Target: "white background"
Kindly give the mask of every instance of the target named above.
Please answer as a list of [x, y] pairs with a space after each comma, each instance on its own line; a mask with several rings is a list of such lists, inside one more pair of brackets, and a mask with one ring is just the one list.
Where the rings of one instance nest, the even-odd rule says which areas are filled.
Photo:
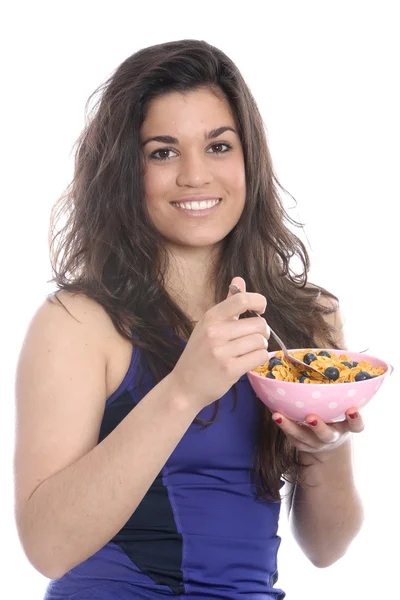
[[[72, 147], [84, 124], [84, 104], [93, 91], [127, 56], [147, 45], [184, 38], [204, 39], [225, 51], [237, 63], [257, 100], [265, 122], [275, 168], [284, 187], [298, 200], [298, 206], [290, 213], [307, 224], [302, 239], [308, 238], [313, 262], [311, 280], [329, 288], [340, 297], [345, 314], [349, 348], [357, 351], [369, 348], [369, 352], [399, 366], [397, 295], [393, 286], [398, 270], [398, 221], [395, 214], [399, 200], [399, 24], [396, 1], [362, 2], [244, 2], [119, 2], [13, 2], [3, 12], [1, 109], [3, 158], [1, 224], [3, 358], [2, 363], [2, 447], [1, 574], [2, 596], [9, 599], [41, 600], [47, 581], [30, 566], [19, 546], [13, 520], [12, 473], [14, 371], [19, 350], [29, 319], [50, 289], [46, 282], [51, 276], [46, 245], [50, 208], [72, 177]], [[279, 528], [283, 539], [279, 559], [280, 586], [286, 590], [288, 600], [312, 600], [396, 598], [398, 591], [397, 554], [400, 529], [395, 488], [398, 477], [397, 430], [399, 415], [398, 374], [397, 370], [363, 411], [367, 429], [354, 439], [356, 479], [365, 503], [366, 517], [364, 528], [344, 558], [328, 569], [316, 570], [301, 553], [288, 528], [284, 510]]]

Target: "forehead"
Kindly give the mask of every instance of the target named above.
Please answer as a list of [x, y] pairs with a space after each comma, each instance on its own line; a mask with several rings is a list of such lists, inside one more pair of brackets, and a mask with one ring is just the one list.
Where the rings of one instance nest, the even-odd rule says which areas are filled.
[[162, 134], [169, 134], [179, 138], [188, 135], [200, 135], [218, 126], [235, 126], [234, 116], [227, 100], [223, 95], [217, 95], [209, 89], [200, 89], [195, 91], [183, 92], [171, 92], [160, 96], [151, 100], [148, 106], [147, 113], [141, 129], [142, 136]]

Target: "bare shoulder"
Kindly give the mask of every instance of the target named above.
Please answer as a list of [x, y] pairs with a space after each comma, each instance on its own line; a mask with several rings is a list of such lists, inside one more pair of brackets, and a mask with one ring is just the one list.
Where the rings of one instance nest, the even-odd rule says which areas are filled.
[[60, 291], [44, 301], [37, 311], [33, 320], [44, 320], [50, 323], [55, 322], [58, 327], [71, 326], [80, 328], [87, 334], [92, 335], [94, 340], [98, 342], [100, 346], [105, 345], [106, 336], [111, 334], [114, 328], [111, 319], [103, 307], [96, 301], [82, 293], [72, 293], [64, 291]]
[[[72, 317], [83, 323], [93, 337], [94, 341], [105, 357], [106, 363], [106, 394], [107, 398], [117, 389], [124, 378], [129, 366], [132, 355], [132, 342], [123, 337], [117, 330], [111, 318], [100, 304], [87, 296], [80, 294], [72, 295], [65, 292], [60, 292], [57, 299], [53, 299], [63, 310], [68, 309]], [[59, 305], [61, 300], [63, 306]]]
[[[71, 294], [63, 291], [58, 293], [50, 298], [44, 300], [33, 315], [27, 329], [19, 357], [18, 374], [24, 373], [26, 369], [37, 368], [43, 364], [54, 363], [53, 367], [61, 368], [61, 364], [74, 364], [76, 356], [84, 352], [90, 353], [92, 361], [97, 356], [99, 362], [106, 364], [106, 358], [104, 334], [107, 330], [107, 316], [103, 308], [95, 302], [82, 294]], [[20, 383], [19, 378], [16, 383]]]
[[[34, 335], [34, 331], [40, 331], [40, 338], [47, 331], [47, 335], [56, 335], [61, 342], [64, 336], [82, 336], [85, 340], [85, 344], [91, 344], [106, 360], [106, 376], [114, 371], [113, 364], [122, 362], [122, 369], [127, 360], [122, 357], [130, 355], [132, 347], [131, 343], [118, 333], [111, 318], [102, 305], [86, 295], [81, 293], [72, 293], [64, 291], [60, 291], [45, 300], [37, 310], [31, 321], [28, 332]], [[113, 386], [112, 376], [109, 386]]]

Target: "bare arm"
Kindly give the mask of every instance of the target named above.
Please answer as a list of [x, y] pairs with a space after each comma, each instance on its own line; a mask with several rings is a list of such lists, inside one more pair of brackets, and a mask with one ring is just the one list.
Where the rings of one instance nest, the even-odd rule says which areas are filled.
[[105, 371], [107, 362], [104, 341], [107, 316], [87, 298], [62, 299], [80, 323], [73, 319], [62, 307], [45, 304], [37, 312], [27, 333], [20, 357], [17, 373], [17, 436], [15, 456], [16, 516], [21, 541], [29, 560], [41, 573], [50, 578], [57, 578], [96, 552], [121, 529], [138, 505], [196, 415], [196, 410], [182, 397], [169, 376], [153, 388], [107, 438], [97, 445], [98, 436], [106, 398]]
[[303, 551], [315, 566], [322, 567], [330, 566], [345, 554], [351, 542], [358, 533], [362, 525], [363, 517], [363, 507], [354, 482], [352, 464], [352, 449], [351, 438], [348, 438], [340, 447], [317, 458], [309, 454], [301, 457], [302, 462], [312, 465], [305, 469], [305, 486], [295, 485], [294, 490], [290, 519], [291, 528], [294, 536]]
[[[346, 433], [342, 444], [335, 449], [317, 454], [300, 452], [300, 459], [303, 464], [310, 465], [303, 470], [304, 486], [288, 484], [291, 489], [289, 504], [290, 525], [295, 538], [301, 548], [315, 566], [326, 567], [331, 565], [345, 554], [350, 544], [360, 530], [363, 522], [363, 505], [354, 481], [351, 433]], [[343, 320], [339, 308], [336, 313], [325, 317], [336, 329], [336, 342], [340, 349], [347, 349], [343, 331]], [[326, 347], [324, 340], [317, 339], [318, 347]], [[331, 301], [324, 299], [328, 306]]]
[[17, 427], [15, 460], [16, 516], [20, 537], [28, 557], [34, 566], [48, 577], [57, 578], [96, 552], [120, 530], [140, 503], [150, 486], [200, 410], [225, 394], [241, 375], [266, 361], [268, 329], [265, 321], [256, 317], [242, 320], [235, 318], [248, 310], [265, 311], [266, 298], [259, 294], [244, 293], [230, 297], [208, 310], [196, 326], [173, 372], [156, 385], [110, 434], [101, 443], [97, 444], [106, 398], [106, 370], [109, 365], [107, 341], [116, 332], [112, 322], [99, 305], [83, 296], [64, 295], [63, 299], [74, 318], [59, 305], [45, 303], [32, 320], [21, 353], [17, 371]]

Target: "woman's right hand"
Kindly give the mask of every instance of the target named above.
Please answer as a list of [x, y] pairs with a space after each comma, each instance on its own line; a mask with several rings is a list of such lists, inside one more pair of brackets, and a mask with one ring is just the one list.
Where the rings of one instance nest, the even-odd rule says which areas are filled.
[[[242, 375], [266, 362], [268, 358], [268, 341], [270, 333], [266, 321], [257, 317], [252, 317], [239, 320], [237, 316], [250, 309], [262, 315], [266, 307], [266, 298], [260, 294], [243, 292], [233, 295], [229, 293], [227, 298], [207, 311], [203, 317], [197, 324], [179, 360], [170, 375], [181, 394], [197, 405], [200, 410], [223, 396]], [[244, 290], [245, 284], [242, 278], [235, 278], [231, 281]]]

